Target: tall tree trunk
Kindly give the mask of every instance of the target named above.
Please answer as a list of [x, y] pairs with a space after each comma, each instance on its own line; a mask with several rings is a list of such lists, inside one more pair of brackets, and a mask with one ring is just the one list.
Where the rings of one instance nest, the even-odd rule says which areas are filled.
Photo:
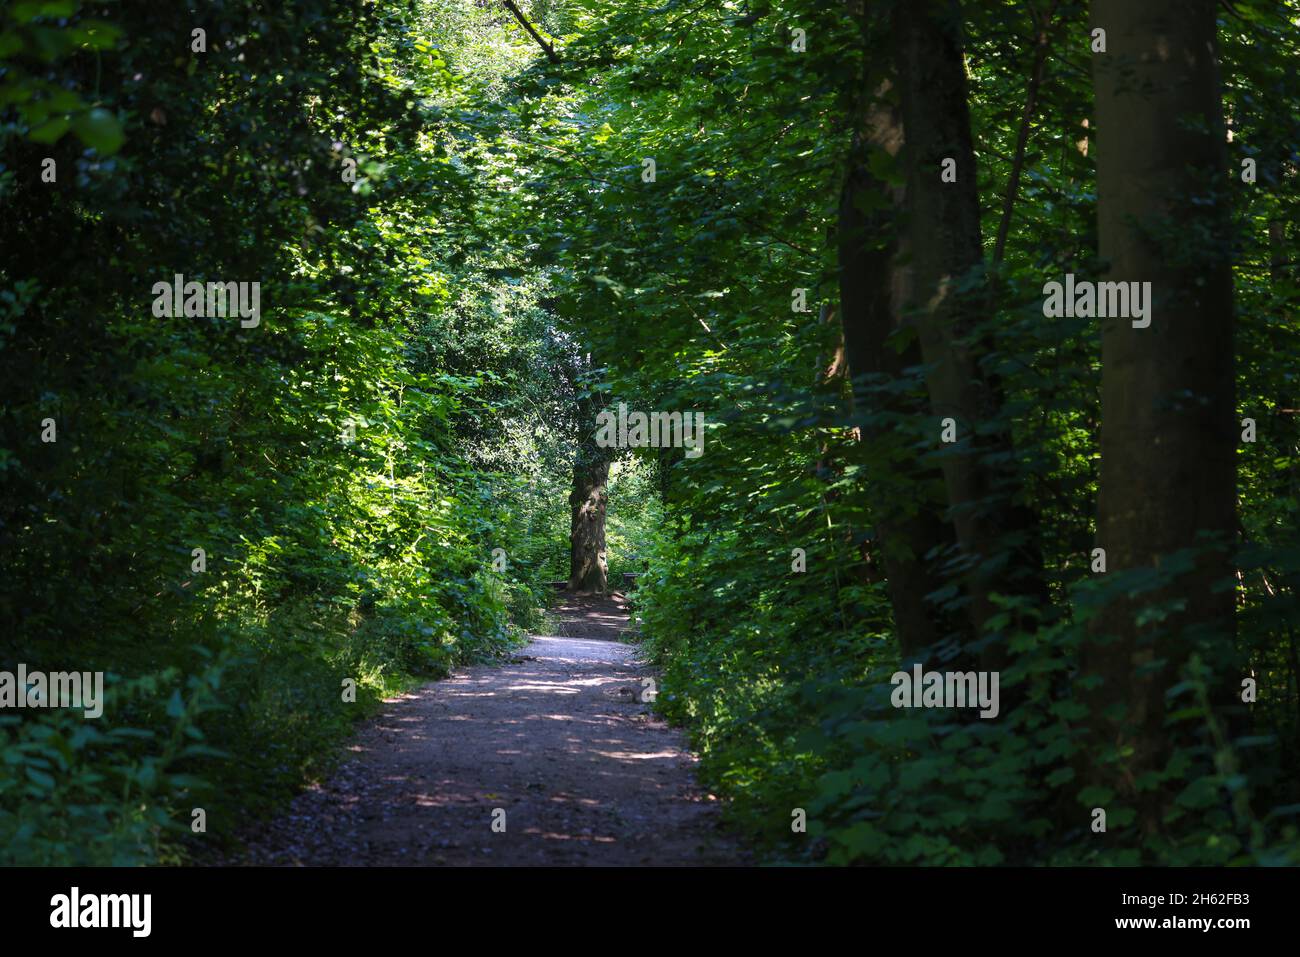
[[875, 528], [875, 554], [883, 566], [902, 656], [910, 659], [943, 637], [943, 615], [925, 598], [944, 584], [926, 554], [953, 546], [953, 529], [943, 518], [942, 477], [936, 469], [915, 468], [906, 434], [888, 421], [895, 418], [910, 419], [922, 413], [922, 403], [900, 392], [870, 389], [870, 382], [902, 377], [905, 368], [919, 366], [922, 360], [915, 339], [900, 351], [887, 341], [901, 324], [899, 254], [896, 228], [903, 197], [902, 186], [891, 186], [873, 175], [868, 160], [873, 149], [896, 158], [904, 140], [899, 109], [888, 102], [891, 87], [885, 82], [868, 107], [863, 130], [854, 149], [841, 198], [838, 231], [842, 328], [849, 375], [855, 380], [853, 403], [857, 411], [881, 414], [877, 424], [863, 427], [861, 447], [850, 453], [857, 461], [873, 463], [866, 476], [866, 495]]
[[[1128, 319], [1102, 319], [1101, 457], [1097, 545], [1106, 551], [1108, 574], [1160, 568], [1175, 551], [1197, 549], [1195, 564], [1159, 590], [1109, 604], [1093, 622], [1083, 661], [1085, 673], [1102, 680], [1089, 696], [1098, 752], [1110, 745], [1129, 751], [1121, 769], [1096, 765], [1094, 776], [1122, 790], [1140, 772], [1162, 765], [1170, 742], [1164, 724], [1166, 694], [1202, 625], [1219, 630], [1219, 649], [1232, 646], [1234, 602], [1227, 551], [1235, 536], [1235, 425], [1233, 351], [1233, 301], [1227, 192], [1229, 175], [1215, 43], [1216, 5], [1212, 0], [1095, 0], [1092, 26], [1106, 29], [1107, 51], [1092, 58], [1098, 144], [1098, 217], [1100, 252], [1110, 281], [1152, 283], [1150, 326], [1136, 329]], [[1175, 600], [1182, 608], [1160, 624], [1140, 624], [1138, 609]], [[1218, 549], [1205, 549], [1202, 532], [1217, 538]], [[1233, 675], [1219, 673], [1215, 680], [1236, 685]], [[1114, 716], [1117, 704], [1127, 709], [1126, 721]]]
[[584, 397], [578, 401], [580, 438], [574, 463], [573, 484], [569, 500], [571, 511], [571, 548], [569, 580], [567, 588], [570, 592], [603, 593], [607, 591], [606, 528], [607, 487], [610, 457], [608, 451], [596, 445], [594, 436], [596, 412], [600, 405], [593, 397]]
[[[958, 442], [940, 458], [956, 536], [962, 551], [971, 620], [978, 633], [999, 609], [990, 597], [994, 592], [1043, 599], [1041, 560], [1032, 513], [1014, 502], [1016, 471], [1008, 425], [999, 422], [1002, 403], [999, 382], [981, 369], [977, 358], [987, 344], [974, 338], [974, 328], [986, 307], [975, 160], [972, 145], [958, 5], [950, 0], [909, 0], [894, 7], [893, 19], [907, 171], [905, 241], [910, 256], [900, 278], [905, 312], [917, 328], [937, 442], [942, 418], [955, 419]], [[985, 668], [998, 669], [1008, 661], [1004, 643], [992, 642], [981, 656]], [[944, 182], [941, 175], [946, 159], [955, 161], [956, 181]]]

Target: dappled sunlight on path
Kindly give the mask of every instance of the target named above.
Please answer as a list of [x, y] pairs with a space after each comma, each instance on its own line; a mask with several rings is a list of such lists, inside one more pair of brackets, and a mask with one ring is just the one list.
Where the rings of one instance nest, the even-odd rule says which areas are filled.
[[[289, 812], [250, 844], [249, 859], [253, 863], [316, 864], [603, 864], [626, 865], [737, 863], [740, 856], [719, 830], [717, 802], [699, 791], [693, 780], [693, 760], [679, 733], [654, 716], [641, 698], [651, 672], [638, 660], [635, 646], [603, 638], [573, 637], [574, 633], [616, 636], [628, 626], [623, 603], [616, 598], [563, 600], [556, 611], [564, 636], [537, 636], [505, 664], [473, 667], [394, 699], [356, 736], [351, 756], [329, 781], [300, 795]], [[492, 830], [495, 809], [505, 811], [505, 832]]]

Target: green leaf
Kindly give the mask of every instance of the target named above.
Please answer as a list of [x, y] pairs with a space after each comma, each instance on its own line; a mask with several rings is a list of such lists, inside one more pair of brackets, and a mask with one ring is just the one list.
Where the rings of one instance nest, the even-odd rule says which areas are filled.
[[67, 132], [72, 122], [66, 116], [52, 117], [30, 131], [27, 137], [32, 141], [44, 144], [53, 144]]
[[120, 123], [112, 113], [102, 108], [95, 108], [73, 119], [71, 128], [85, 144], [105, 156], [115, 154], [126, 140]]

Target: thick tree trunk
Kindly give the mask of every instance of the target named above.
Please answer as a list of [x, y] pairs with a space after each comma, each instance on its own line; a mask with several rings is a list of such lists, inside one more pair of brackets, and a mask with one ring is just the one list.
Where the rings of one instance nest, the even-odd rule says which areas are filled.
[[[838, 234], [840, 273], [841, 318], [848, 371], [855, 381], [854, 408], [865, 413], [883, 413], [879, 424], [863, 427], [861, 447], [851, 453], [857, 460], [876, 464], [866, 475], [866, 497], [875, 528], [875, 554], [884, 569], [902, 657], [911, 658], [943, 637], [943, 614], [925, 598], [944, 584], [925, 556], [933, 549], [945, 550], [955, 542], [951, 526], [941, 517], [945, 502], [939, 470], [910, 466], [913, 459], [906, 433], [886, 423], [893, 418], [909, 419], [921, 415], [923, 403], [900, 393], [869, 389], [872, 380], [901, 378], [904, 369], [921, 365], [920, 349], [914, 340], [900, 351], [887, 342], [901, 324], [899, 254], [896, 229], [903, 198], [902, 187], [892, 187], [872, 175], [868, 162], [872, 149], [897, 157], [904, 138], [899, 110], [885, 101], [891, 91], [886, 83], [867, 109], [864, 131], [855, 147], [841, 197]], [[893, 465], [883, 470], [877, 463]]]
[[571, 557], [568, 587], [569, 592], [602, 593], [607, 591], [606, 532], [606, 514], [609, 461], [605, 451], [589, 441], [581, 445], [575, 460], [573, 486], [569, 501], [571, 509]]
[[[1094, 621], [1084, 655], [1084, 672], [1101, 682], [1089, 695], [1098, 754], [1093, 776], [1123, 790], [1140, 772], [1163, 765], [1170, 742], [1164, 727], [1165, 693], [1191, 650], [1200, 626], [1218, 630], [1220, 651], [1232, 647], [1234, 597], [1227, 551], [1235, 536], [1235, 421], [1233, 355], [1233, 301], [1227, 192], [1230, 183], [1216, 54], [1214, 0], [1095, 0], [1092, 26], [1106, 29], [1107, 53], [1093, 55], [1098, 153], [1098, 221], [1101, 258], [1109, 264], [1107, 281], [1151, 282], [1150, 326], [1135, 329], [1129, 319], [1102, 319], [1101, 460], [1097, 546], [1105, 549], [1108, 574], [1162, 568], [1177, 551], [1197, 549], [1194, 565], [1160, 589], [1108, 605]], [[1162, 623], [1139, 624], [1139, 609], [1177, 601], [1182, 607]], [[1101, 751], [1110, 746], [1131, 749], [1122, 769], [1105, 766]], [[1237, 686], [1236, 676], [1216, 668], [1215, 681]], [[1126, 709], [1126, 721], [1114, 716], [1115, 705]], [[1219, 547], [1205, 549], [1207, 532]]]
[[[909, 0], [894, 7], [894, 26], [907, 172], [905, 242], [909, 255], [899, 280], [906, 319], [916, 325], [924, 361], [936, 444], [943, 418], [955, 419], [958, 441], [941, 459], [953, 524], [963, 555], [971, 621], [978, 632], [999, 609], [991, 599], [993, 592], [1043, 599], [1041, 559], [1031, 512], [1014, 502], [1016, 471], [1007, 423], [999, 423], [1002, 404], [999, 383], [980, 368], [977, 358], [986, 345], [972, 334], [986, 307], [975, 160], [971, 139], [965, 70], [961, 49], [959, 8], [948, 0]], [[981, 657], [985, 667], [996, 670], [1006, 664], [1005, 644], [994, 642]], [[955, 181], [943, 182], [944, 161], [955, 160]]]

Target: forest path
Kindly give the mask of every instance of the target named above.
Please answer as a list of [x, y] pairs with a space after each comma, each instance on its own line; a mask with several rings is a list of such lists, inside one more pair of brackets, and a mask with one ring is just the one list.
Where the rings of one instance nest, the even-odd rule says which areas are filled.
[[[328, 780], [301, 793], [283, 815], [249, 843], [245, 861], [254, 864], [323, 865], [670, 865], [742, 863], [744, 857], [719, 829], [718, 805], [694, 784], [693, 759], [681, 736], [641, 703], [642, 679], [651, 675], [633, 646], [616, 640], [628, 623], [625, 602], [617, 595], [600, 599], [564, 598], [553, 612], [560, 636], [538, 636], [506, 663], [460, 668], [449, 678], [385, 702], [382, 713], [364, 725], [349, 748], [353, 753]], [[505, 811], [505, 832], [493, 832], [494, 809]]]

